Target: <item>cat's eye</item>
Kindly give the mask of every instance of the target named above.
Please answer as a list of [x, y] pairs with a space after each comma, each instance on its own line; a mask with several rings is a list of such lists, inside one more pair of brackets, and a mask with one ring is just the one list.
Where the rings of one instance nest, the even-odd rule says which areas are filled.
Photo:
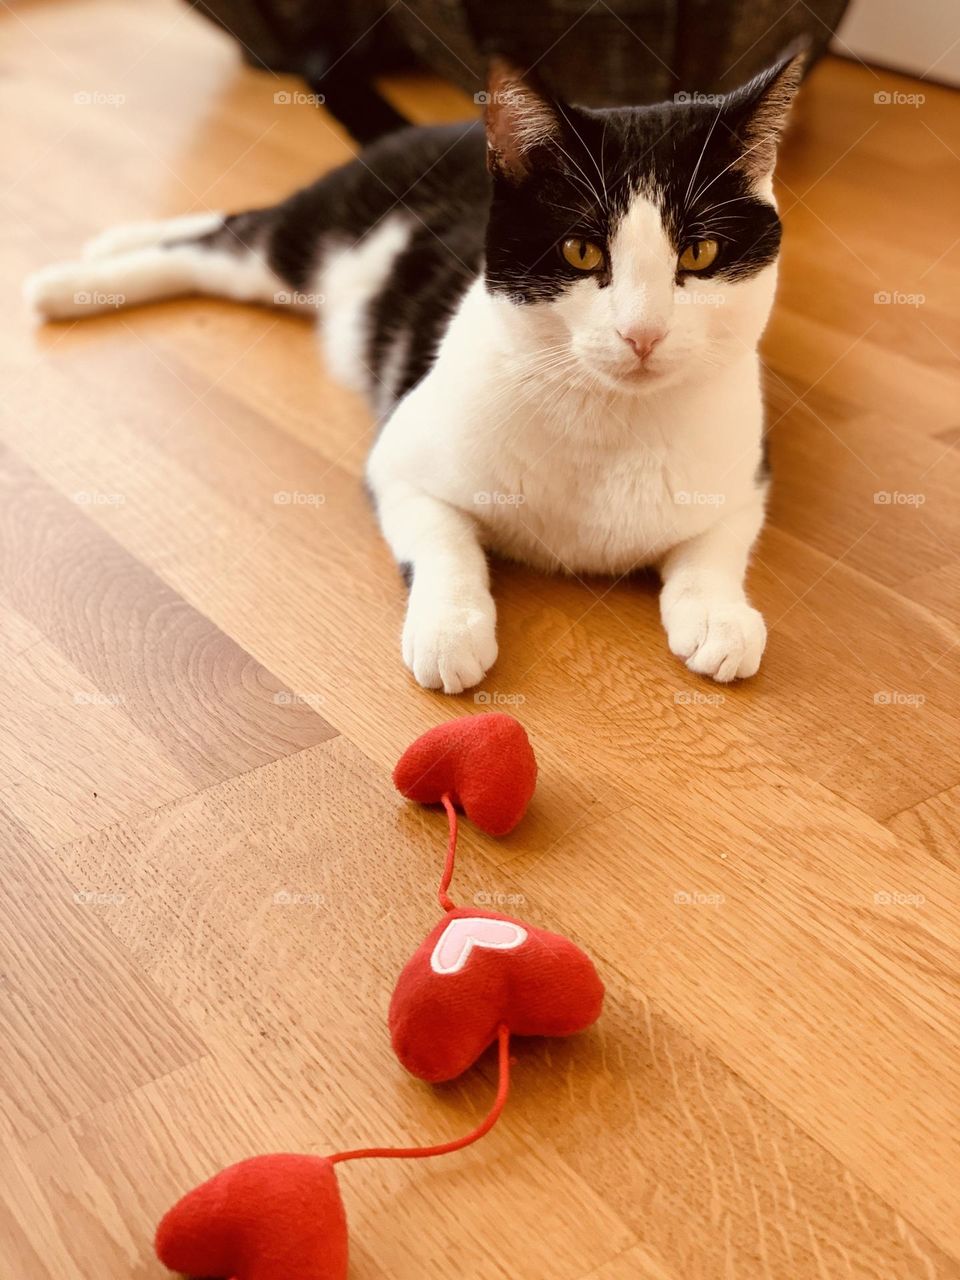
[[718, 255], [719, 247], [717, 240], [710, 238], [692, 242], [685, 247], [678, 259], [678, 266], [680, 270], [690, 272], [701, 272], [713, 265]]
[[570, 265], [581, 272], [593, 272], [597, 270], [603, 265], [604, 257], [602, 250], [596, 243], [580, 238], [568, 238], [563, 241], [560, 247], [563, 258]]

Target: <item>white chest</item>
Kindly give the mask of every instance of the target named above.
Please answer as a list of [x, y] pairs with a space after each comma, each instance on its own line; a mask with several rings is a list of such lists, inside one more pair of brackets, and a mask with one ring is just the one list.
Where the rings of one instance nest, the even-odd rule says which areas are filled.
[[593, 422], [579, 421], [573, 431], [554, 418], [547, 422], [527, 410], [492, 427], [488, 418], [478, 415], [457, 443], [457, 463], [446, 474], [455, 481], [447, 497], [477, 516], [489, 548], [540, 567], [580, 573], [618, 574], [657, 561], [669, 548], [705, 530], [747, 500], [752, 492], [759, 453], [760, 417], [759, 400], [751, 412], [742, 406], [732, 422], [718, 423], [713, 404], [672, 397], [658, 406], [641, 400], [615, 409], [616, 421], [604, 421], [602, 410]]
[[376, 446], [375, 457], [412, 485], [470, 513], [479, 522], [486, 547], [538, 567], [575, 573], [619, 574], [658, 561], [668, 549], [712, 526], [753, 498], [763, 423], [756, 360], [749, 358], [737, 367], [651, 395], [604, 397], [594, 390], [566, 394], [563, 386], [506, 375], [496, 348], [486, 353], [473, 330], [471, 342], [447, 345], [432, 372], [395, 411]]
[[502, 553], [542, 567], [582, 573], [620, 573], [655, 560], [670, 547], [711, 525], [731, 495], [703, 487], [718, 484], [715, 468], [683, 465], [679, 459], [639, 449], [632, 452], [585, 459], [567, 457], [556, 449], [544, 459], [514, 459], [512, 465], [500, 458], [492, 469], [491, 489], [478, 489], [473, 506], [488, 545]]

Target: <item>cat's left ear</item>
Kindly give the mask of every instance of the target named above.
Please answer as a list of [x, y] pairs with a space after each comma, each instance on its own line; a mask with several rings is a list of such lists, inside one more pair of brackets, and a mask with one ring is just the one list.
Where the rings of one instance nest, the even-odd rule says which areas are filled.
[[735, 135], [741, 151], [736, 167], [755, 180], [771, 175], [775, 165], [778, 145], [793, 101], [802, 81], [808, 58], [808, 47], [802, 44], [792, 46], [776, 65], [763, 72], [752, 81], [729, 96], [723, 106], [728, 126]]
[[536, 77], [502, 58], [497, 57], [491, 60], [488, 71], [487, 90], [484, 96], [488, 167], [493, 174], [501, 176], [515, 184], [530, 176], [535, 166], [537, 152], [553, 141], [560, 140], [562, 129], [558, 107]]

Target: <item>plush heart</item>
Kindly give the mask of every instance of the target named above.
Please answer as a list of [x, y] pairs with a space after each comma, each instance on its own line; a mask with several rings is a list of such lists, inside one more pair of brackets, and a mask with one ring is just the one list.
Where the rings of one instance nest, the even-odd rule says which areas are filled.
[[396, 786], [406, 798], [422, 803], [437, 803], [446, 793], [473, 823], [489, 834], [500, 837], [514, 828], [520, 822], [535, 788], [537, 772], [536, 759], [524, 728], [512, 717], [501, 712], [461, 717], [435, 727], [416, 740], [404, 753], [392, 774]]
[[433, 1084], [454, 1079], [467, 1070], [496, 1038], [499, 1024], [505, 1024], [514, 1036], [567, 1036], [589, 1028], [601, 1012], [604, 988], [590, 958], [568, 939], [507, 917], [460, 907], [448, 913], [431, 932], [401, 973], [390, 1004], [389, 1021], [393, 1046], [399, 1060], [414, 1075]]
[[195, 1277], [220, 1277], [240, 1280], [346, 1280], [348, 1273], [348, 1242], [347, 1223], [333, 1164], [325, 1158], [279, 1154], [253, 1158], [229, 1167], [183, 1197], [163, 1218], [156, 1233], [157, 1258], [169, 1269]]

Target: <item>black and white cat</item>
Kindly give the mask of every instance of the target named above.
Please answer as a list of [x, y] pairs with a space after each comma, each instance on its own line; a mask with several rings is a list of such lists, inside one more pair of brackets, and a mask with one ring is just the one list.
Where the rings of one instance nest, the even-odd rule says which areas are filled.
[[375, 143], [355, 159], [276, 207], [230, 216], [206, 214], [114, 230], [92, 242], [83, 261], [48, 268], [28, 280], [27, 296], [42, 316], [64, 318], [189, 292], [317, 311], [331, 370], [368, 394], [385, 422], [369, 458], [368, 475], [383, 533], [411, 582], [402, 657], [421, 685], [456, 693], [480, 681], [497, 657], [495, 606], [489, 588], [486, 549], [550, 570], [622, 576], [638, 566], [656, 565], [662, 578], [661, 613], [670, 648], [693, 670], [724, 682], [756, 673], [767, 638], [763, 618], [746, 600], [743, 576], [764, 516], [766, 481], [757, 345], [772, 305], [781, 228], [771, 192], [777, 142], [803, 70], [797, 54], [727, 97], [631, 109], [585, 110], [552, 100], [534, 80], [499, 60], [491, 69], [485, 130], [477, 124], [405, 130]]

